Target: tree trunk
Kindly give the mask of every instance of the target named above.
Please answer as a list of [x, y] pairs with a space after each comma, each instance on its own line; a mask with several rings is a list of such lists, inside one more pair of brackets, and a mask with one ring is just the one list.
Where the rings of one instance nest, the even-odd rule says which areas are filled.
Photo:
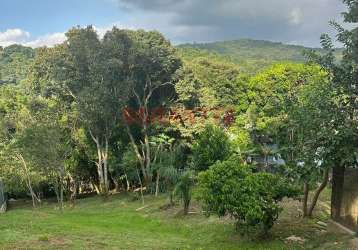
[[121, 191], [120, 190], [120, 186], [119, 183], [116, 179], [112, 177], [112, 180], [115, 186], [115, 187], [114, 191], [117, 192]]
[[143, 186], [141, 178], [139, 174], [139, 172], [140, 171], [136, 170], [140, 185], [140, 190], [142, 203], [144, 206], [144, 199], [143, 190]]
[[308, 202], [309, 190], [309, 186], [308, 182], [304, 182], [304, 195], [302, 203], [303, 217], [307, 217], [308, 213]]
[[342, 198], [344, 181], [345, 167], [346, 166], [336, 166], [333, 168], [332, 177], [332, 186], [331, 207], [331, 218], [335, 220], [339, 220], [341, 213]]
[[172, 190], [170, 193], [170, 198], [169, 196], [170, 200], [170, 205], [173, 206], [175, 205], [174, 200], [174, 193]]
[[127, 188], [127, 189], [125, 190], [130, 191], [130, 184], [126, 173], [125, 176]]
[[75, 178], [72, 178], [72, 176], [70, 176], [70, 201], [72, 204], [73, 207], [75, 204], [77, 194], [78, 184]]
[[64, 183], [65, 167], [63, 166], [62, 165], [59, 169], [60, 188], [60, 211], [63, 212], [64, 202]]
[[26, 184], [29, 190], [32, 200], [33, 209], [34, 208], [36, 208], [36, 204], [37, 202], [40, 203], [40, 199], [38, 198], [36, 194], [33, 190], [31, 183], [32, 182], [28, 179], [26, 182]]
[[189, 211], [190, 200], [184, 200], [184, 215], [187, 215]]
[[59, 206], [60, 204], [60, 210], [62, 214], [63, 210], [63, 206], [64, 208], [63, 199], [64, 194], [63, 189], [63, 180], [61, 176], [60, 178], [60, 202]]
[[78, 194], [82, 194], [83, 192], [83, 184], [81, 180], [78, 186]]
[[105, 141], [105, 146], [103, 154], [102, 152], [103, 158], [102, 156], [103, 162], [103, 179], [104, 189], [103, 191], [105, 195], [108, 195], [109, 189], [108, 172], [108, 140], [106, 136]]
[[149, 115], [148, 110], [148, 106], [147, 102], [144, 102], [144, 107], [143, 126], [144, 138], [145, 154], [145, 168], [146, 172], [145, 179], [145, 186], [147, 186], [148, 187], [152, 180], [151, 180], [150, 176], [151, 170], [150, 171], [151, 165], [151, 150], [149, 142], [148, 129]]
[[98, 184], [97, 186], [94, 182], [90, 183], [92, 184], [92, 188], [95, 190], [98, 195], [101, 194], [100, 189], [98, 186]]
[[140, 164], [142, 174], [145, 179], [146, 174], [145, 163], [145, 158], [140, 152], [137, 145], [131, 132], [128, 124], [126, 124], [127, 133], [130, 139], [131, 143], [136, 155], [138, 160]]
[[60, 185], [59, 178], [60, 177], [56, 176], [55, 176], [54, 180], [55, 178], [54, 185], [55, 185], [54, 189], [56, 196], [57, 202], [59, 205], [60, 201]]
[[96, 162], [98, 176], [99, 180], [99, 190], [100, 194], [101, 194], [105, 193], [106, 187], [104, 172], [104, 164], [106, 164], [107, 160], [105, 159], [103, 149], [98, 136], [94, 136], [90, 129], [89, 131], [91, 136], [96, 145], [97, 149], [97, 164]]
[[22, 163], [23, 169], [24, 169], [25, 177], [25, 182], [29, 190], [32, 200], [33, 208], [36, 208], [36, 203], [40, 203], [41, 201], [37, 196], [32, 187], [32, 182], [29, 173], [27, 165], [25, 160], [21, 154], [20, 155], [19, 153], [18, 158]]
[[147, 131], [145, 131], [145, 153], [145, 171], [146, 169], [145, 178], [145, 186], [147, 186], [151, 183], [150, 174], [149, 174], [151, 170], [150, 171], [151, 166], [150, 151], [149, 139], [147, 133]]
[[156, 185], [155, 196], [157, 197], [159, 193], [159, 188], [160, 174], [161, 173], [157, 172], [156, 181]]
[[317, 190], [316, 190], [314, 195], [308, 212], [308, 216], [311, 217], [313, 213], [313, 211], [317, 203], [319, 197], [322, 191], [324, 190], [328, 183], [329, 175], [329, 170], [327, 167], [324, 171], [323, 177], [323, 181]]

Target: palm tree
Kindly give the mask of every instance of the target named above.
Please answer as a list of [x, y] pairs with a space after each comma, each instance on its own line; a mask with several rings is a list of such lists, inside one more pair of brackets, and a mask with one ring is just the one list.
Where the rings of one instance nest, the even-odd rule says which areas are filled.
[[174, 195], [179, 196], [183, 202], [184, 208], [184, 215], [188, 215], [189, 207], [191, 199], [191, 194], [192, 188], [194, 184], [194, 176], [192, 171], [185, 171], [179, 178], [174, 190]]

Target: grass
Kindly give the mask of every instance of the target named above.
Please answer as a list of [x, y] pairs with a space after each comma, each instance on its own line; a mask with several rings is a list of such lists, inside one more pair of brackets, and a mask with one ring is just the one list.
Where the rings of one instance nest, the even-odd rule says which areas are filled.
[[[200, 208], [196, 203], [190, 211], [194, 212], [187, 216], [182, 216], [180, 207], [165, 209], [160, 208], [166, 202], [166, 197], [146, 197], [144, 208], [140, 201], [133, 201], [133, 197], [123, 194], [112, 196], [106, 201], [99, 197], [90, 198], [79, 200], [74, 208], [66, 207], [62, 215], [53, 203], [45, 204], [40, 208], [33, 210], [29, 204], [14, 205], [6, 214], [0, 215], [0, 249], [206, 249], [343, 249], [347, 248], [349, 237], [336, 232], [327, 231], [317, 228], [316, 220], [327, 221], [328, 216], [324, 206], [320, 206], [315, 220], [304, 220], [298, 217], [298, 203], [294, 201], [285, 201], [283, 205], [285, 209], [280, 219], [273, 229], [271, 238], [266, 240], [252, 240], [241, 237], [234, 230], [233, 222], [228, 218], [220, 219], [214, 216], [207, 218], [200, 213]], [[284, 239], [293, 235], [306, 239], [305, 243], [289, 243]]]

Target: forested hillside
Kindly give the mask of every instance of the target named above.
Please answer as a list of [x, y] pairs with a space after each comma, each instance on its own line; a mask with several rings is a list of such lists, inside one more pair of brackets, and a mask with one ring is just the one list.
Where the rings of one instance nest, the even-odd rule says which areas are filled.
[[[358, 41], [356, 32], [349, 36], [344, 32], [340, 41], [345, 44], [344, 57], [339, 61], [330, 37], [322, 36], [323, 49], [305, 54], [309, 63], [304, 63], [303, 47], [248, 40], [199, 45], [174, 46], [158, 31], [128, 30], [114, 27], [103, 36], [92, 26], [71, 28], [66, 34], [66, 41], [55, 46], [36, 49], [15, 45], [0, 49], [0, 180], [4, 183], [8, 197], [12, 199], [24, 199], [36, 209], [52, 199], [57, 201], [57, 207], [65, 216], [70, 213], [68, 208], [78, 206], [76, 200], [91, 195], [100, 195], [104, 204], [113, 194], [126, 193], [143, 206], [135, 212], [151, 207], [152, 201], [166, 195], [169, 199], [159, 207], [169, 215], [181, 203], [183, 217], [191, 213], [193, 207], [198, 209], [198, 214], [215, 215], [229, 220], [243, 236], [268, 238], [282, 211], [287, 212], [287, 197], [300, 200], [301, 211], [294, 217], [313, 217], [320, 206], [319, 199], [328, 184], [330, 173], [337, 181], [340, 171], [348, 166], [357, 166], [358, 144], [357, 103], [357, 45], [351, 46], [351, 41]], [[335, 192], [338, 184], [333, 183], [332, 204], [342, 198]], [[107, 221], [94, 213], [90, 213], [100, 221]], [[285, 233], [284, 240], [295, 233]], [[0, 236], [0, 242], [11, 243]], [[95, 211], [101, 213], [101, 207], [96, 206]], [[307, 244], [320, 237], [313, 236]]]
[[[185, 44], [177, 46], [179, 54], [183, 61], [189, 64], [199, 64], [205, 61], [209, 61], [215, 64], [230, 65], [238, 70], [243, 71], [251, 75], [275, 63], [284, 62], [305, 62], [304, 52], [312, 49], [306, 47], [273, 42], [247, 39], [240, 39], [242, 40], [225, 41], [209, 43], [203, 43]], [[34, 58], [36, 50], [29, 47], [25, 47], [20, 45], [12, 45], [4, 48], [0, 47], [0, 83], [17, 83], [26, 76], [33, 58]], [[337, 50], [335, 54], [337, 58], [340, 58], [341, 50]], [[322, 49], [313, 49], [321, 53]]]
[[[256, 72], [264, 67], [270, 66], [274, 63], [291, 61], [294, 62], [304, 62], [305, 58], [303, 53], [313, 49], [307, 47], [295, 45], [290, 45], [277, 42], [273, 42], [261, 40], [241, 39], [240, 40], [224, 41], [209, 43], [203, 43], [183, 44], [178, 46], [183, 52], [187, 56], [191, 55], [195, 56], [196, 55], [205, 53], [204, 51], [226, 57], [227, 59], [237, 63], [244, 69], [249, 72]], [[339, 48], [335, 54], [338, 59], [340, 56], [341, 50]], [[314, 51], [321, 53], [323, 49], [313, 48]]]
[[35, 55], [35, 50], [31, 48], [18, 45], [13, 45], [3, 48], [0, 45], [0, 84], [7, 83], [18, 83], [26, 77], [29, 67]]

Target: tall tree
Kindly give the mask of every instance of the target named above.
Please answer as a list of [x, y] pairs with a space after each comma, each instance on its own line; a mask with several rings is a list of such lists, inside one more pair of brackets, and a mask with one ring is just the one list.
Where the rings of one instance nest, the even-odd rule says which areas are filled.
[[[159, 32], [146, 32], [141, 30], [131, 34], [133, 45], [129, 59], [129, 70], [128, 74], [130, 81], [132, 99], [129, 103], [128, 110], [135, 110], [139, 115], [139, 120], [138, 124], [141, 129], [141, 136], [137, 141], [131, 129], [130, 124], [126, 123], [128, 134], [137, 157], [140, 163], [142, 173], [146, 185], [151, 182], [151, 163], [153, 158], [149, 141], [151, 124], [154, 122], [151, 115], [153, 108], [164, 108], [169, 103], [171, 98], [175, 96], [174, 86], [176, 71], [180, 68], [181, 63], [169, 41], [164, 38]], [[127, 111], [125, 115], [130, 122], [130, 115]]]
[[[318, 63], [329, 72], [330, 78], [335, 88], [337, 105], [335, 124], [336, 135], [331, 144], [331, 154], [335, 161], [335, 166], [333, 169], [333, 181], [331, 205], [332, 209], [331, 216], [336, 219], [340, 217], [340, 210], [342, 199], [342, 195], [344, 179], [345, 167], [357, 165], [358, 141], [358, 124], [357, 120], [358, 108], [358, 103], [357, 99], [358, 93], [358, 28], [356, 27], [350, 30], [344, 28], [336, 22], [330, 22], [337, 32], [337, 39], [343, 46], [343, 58], [339, 61], [335, 60], [334, 53], [335, 51], [332, 39], [326, 34], [321, 35], [321, 41], [322, 47], [326, 50], [326, 54], [321, 56], [312, 52], [308, 54], [311, 60]], [[348, 9], [343, 15], [345, 23], [354, 24], [358, 23], [358, 0], [343, 0]]]
[[80, 125], [85, 128], [96, 146], [97, 152], [97, 157], [96, 161], [98, 177], [100, 185], [100, 192], [105, 194], [109, 192], [108, 164], [110, 141], [112, 137], [114, 129], [116, 129], [121, 118], [121, 112], [128, 98], [128, 74], [125, 74], [126, 64], [126, 54], [130, 52], [127, 47], [128, 40], [126, 32], [123, 32], [115, 28], [107, 33], [102, 40], [98, 38], [97, 32], [90, 26], [86, 28], [74, 28], [66, 33], [67, 41], [63, 44], [40, 53], [33, 68], [33, 72], [35, 87], [45, 85], [43, 93], [48, 96], [54, 95], [68, 102], [68, 107], [75, 111], [79, 118]]
[[[288, 168], [285, 172], [290, 174], [304, 186], [303, 212], [305, 216], [311, 216], [319, 195], [324, 188], [328, 181], [328, 173], [333, 164], [331, 156], [331, 148], [330, 144], [335, 133], [333, 122], [335, 114], [334, 91], [325, 71], [316, 65], [290, 64], [282, 64], [274, 66], [253, 78], [251, 82], [253, 90], [254, 104], [256, 115], [253, 120], [253, 126], [250, 126], [255, 140], [260, 146], [268, 144], [277, 144], [279, 152], [284, 159]], [[309, 208], [307, 206], [309, 188], [316, 185], [319, 180], [323, 183], [316, 191]]]

